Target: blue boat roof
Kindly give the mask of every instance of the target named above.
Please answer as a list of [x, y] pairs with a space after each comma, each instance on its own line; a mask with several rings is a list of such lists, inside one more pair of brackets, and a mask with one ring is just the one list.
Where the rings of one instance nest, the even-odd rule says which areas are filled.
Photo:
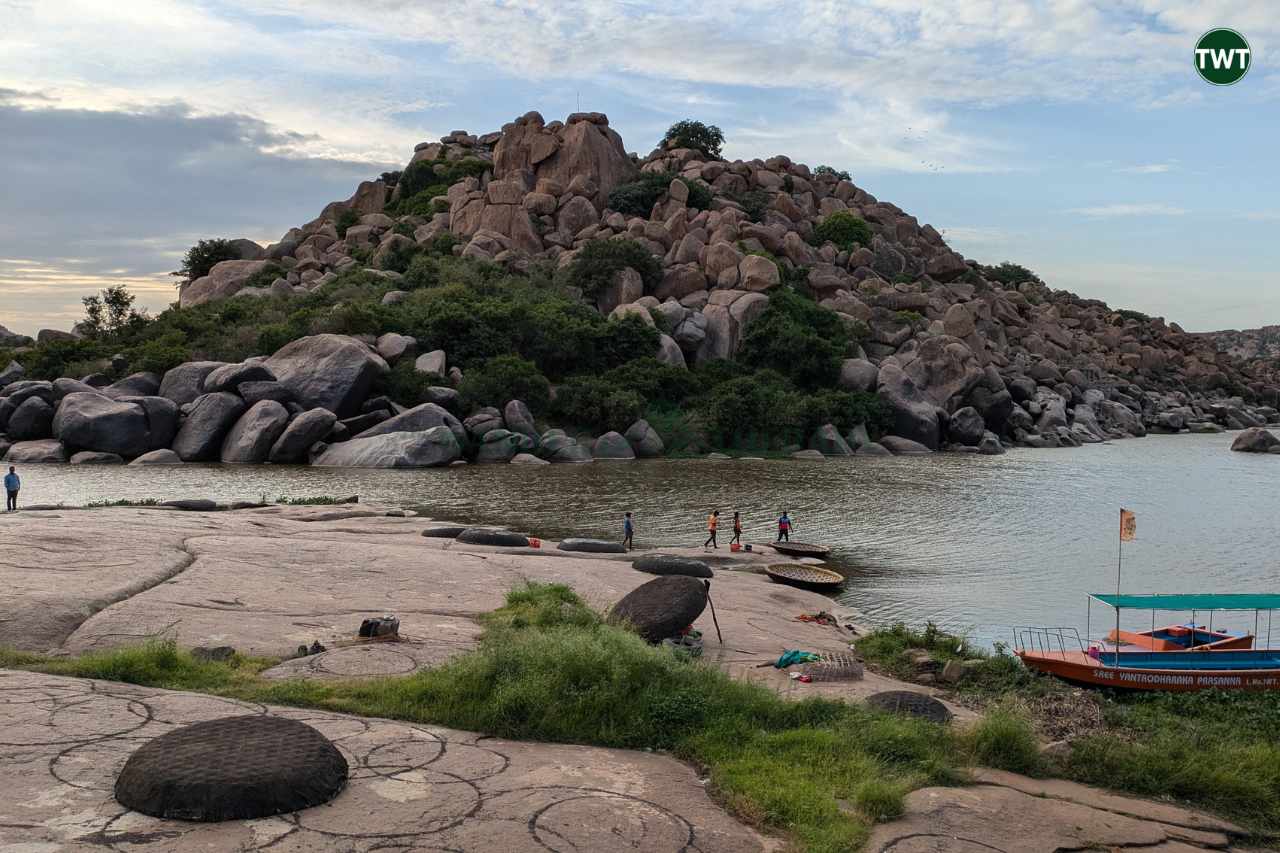
[[1177, 594], [1133, 595], [1091, 594], [1092, 598], [1117, 609], [1172, 610], [1180, 611], [1199, 610], [1280, 610], [1280, 594]]

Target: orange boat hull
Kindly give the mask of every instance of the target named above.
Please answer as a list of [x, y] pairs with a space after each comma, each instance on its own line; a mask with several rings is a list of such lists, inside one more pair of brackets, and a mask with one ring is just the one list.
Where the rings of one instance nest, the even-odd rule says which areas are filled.
[[1280, 689], [1280, 669], [1221, 670], [1167, 669], [1105, 666], [1084, 653], [1040, 654], [1022, 651], [1017, 653], [1024, 664], [1030, 668], [1079, 684], [1120, 689], [1190, 692], [1209, 689], [1258, 691]]

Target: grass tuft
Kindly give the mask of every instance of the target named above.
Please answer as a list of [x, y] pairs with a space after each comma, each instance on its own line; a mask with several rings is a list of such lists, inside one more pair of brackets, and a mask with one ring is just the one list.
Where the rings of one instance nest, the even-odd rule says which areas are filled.
[[989, 712], [973, 726], [970, 732], [971, 747], [977, 763], [994, 768], [1029, 775], [1036, 775], [1042, 767], [1038, 743], [1030, 720], [1023, 714], [1009, 707], [997, 707]]

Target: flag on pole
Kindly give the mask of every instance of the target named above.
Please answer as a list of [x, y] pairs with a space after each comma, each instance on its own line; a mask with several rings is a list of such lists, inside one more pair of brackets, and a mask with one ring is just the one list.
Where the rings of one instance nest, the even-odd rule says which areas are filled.
[[1120, 541], [1134, 541], [1136, 534], [1136, 517], [1133, 512], [1123, 508], [1120, 509]]

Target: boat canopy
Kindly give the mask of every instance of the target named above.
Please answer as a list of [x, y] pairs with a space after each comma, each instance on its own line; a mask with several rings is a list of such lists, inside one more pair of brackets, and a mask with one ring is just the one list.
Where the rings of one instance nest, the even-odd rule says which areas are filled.
[[1280, 610], [1280, 594], [1169, 594], [1135, 595], [1094, 594], [1090, 597], [1117, 609], [1171, 610], [1178, 611], [1205, 610]]

